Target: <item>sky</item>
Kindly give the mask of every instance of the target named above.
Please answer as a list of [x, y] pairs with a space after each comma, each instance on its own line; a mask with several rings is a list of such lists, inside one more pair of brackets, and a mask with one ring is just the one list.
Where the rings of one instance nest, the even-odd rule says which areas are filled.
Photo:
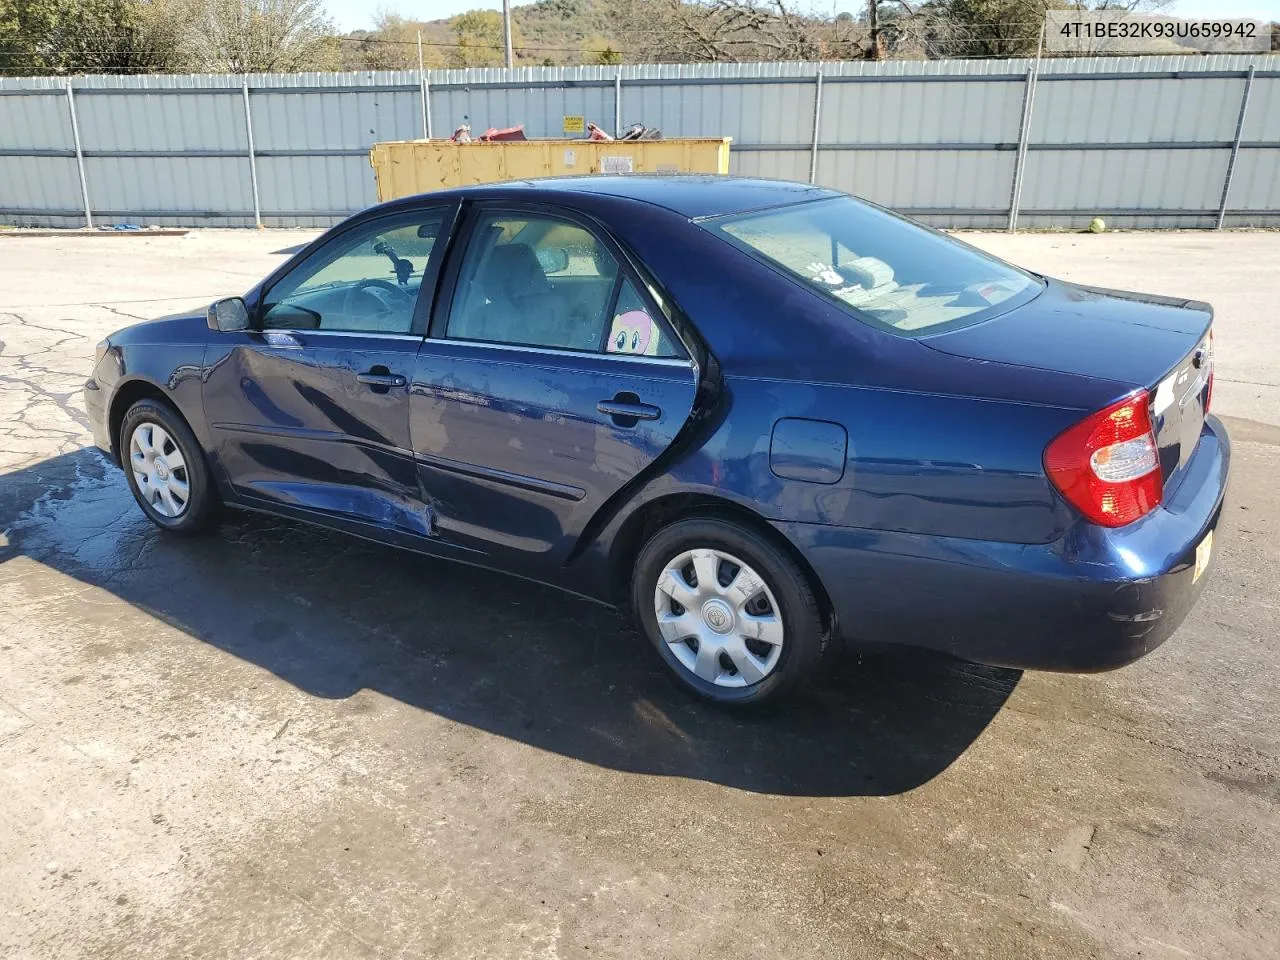
[[[381, 10], [396, 13], [411, 19], [432, 20], [446, 18], [471, 9], [502, 9], [501, 0], [373, 0], [326, 0], [327, 9], [339, 29], [344, 31], [372, 28], [376, 13]], [[1177, 0], [1167, 12], [1181, 17], [1246, 17], [1280, 21], [1280, 0]], [[838, 11], [858, 12], [866, 3], [860, 0], [811, 0], [810, 6], [825, 11], [833, 7]], [[518, 6], [531, 0], [513, 0], [513, 5]]]

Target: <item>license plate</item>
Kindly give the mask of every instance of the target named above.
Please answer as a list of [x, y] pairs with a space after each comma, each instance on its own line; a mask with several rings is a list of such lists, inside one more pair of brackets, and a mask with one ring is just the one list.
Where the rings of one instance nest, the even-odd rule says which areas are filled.
[[1193, 577], [1193, 584], [1199, 579], [1207, 567], [1209, 563], [1212, 548], [1213, 534], [1211, 530], [1196, 547], [1195, 563]]

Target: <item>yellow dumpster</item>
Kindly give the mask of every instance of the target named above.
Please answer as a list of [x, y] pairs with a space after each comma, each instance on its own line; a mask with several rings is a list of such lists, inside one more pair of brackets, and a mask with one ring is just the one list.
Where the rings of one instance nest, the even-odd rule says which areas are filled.
[[369, 152], [380, 201], [465, 185], [550, 176], [595, 173], [728, 173], [731, 138], [618, 141], [550, 140], [457, 143], [447, 140], [394, 141], [375, 144]]

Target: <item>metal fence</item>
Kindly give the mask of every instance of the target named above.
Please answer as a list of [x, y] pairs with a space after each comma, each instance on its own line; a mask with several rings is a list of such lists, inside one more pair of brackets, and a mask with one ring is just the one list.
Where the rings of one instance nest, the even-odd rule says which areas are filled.
[[325, 226], [376, 201], [368, 150], [375, 141], [447, 135], [461, 122], [479, 129], [523, 123], [530, 137], [562, 137], [564, 115], [583, 115], [607, 127], [642, 122], [672, 136], [731, 136], [733, 173], [818, 182], [866, 197], [934, 224], [949, 227], [1078, 227], [1099, 214], [1117, 227], [1280, 226], [1280, 57], [1265, 55], [1231, 56], [850, 63], [720, 64], [238, 76], [225, 75], [0, 79], [0, 222], [36, 226], [139, 224], [225, 226]]

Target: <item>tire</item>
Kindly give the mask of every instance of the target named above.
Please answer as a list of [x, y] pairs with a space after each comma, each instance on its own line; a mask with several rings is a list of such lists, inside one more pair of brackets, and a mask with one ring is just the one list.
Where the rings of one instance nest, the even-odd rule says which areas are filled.
[[118, 439], [122, 465], [131, 492], [146, 516], [161, 529], [177, 534], [192, 535], [209, 529], [215, 518], [217, 499], [210, 472], [200, 444], [182, 417], [168, 404], [145, 398], [133, 404], [124, 414]]
[[[728, 519], [697, 518], [677, 521], [655, 533], [639, 551], [632, 577], [631, 599], [642, 628], [680, 684], [704, 699], [720, 704], [739, 705], [773, 702], [802, 688], [818, 674], [830, 641], [813, 587], [804, 571], [782, 550], [750, 528]], [[706, 589], [697, 574], [697, 567], [716, 573], [717, 586]], [[689, 605], [681, 604], [676, 596], [685, 596]]]

